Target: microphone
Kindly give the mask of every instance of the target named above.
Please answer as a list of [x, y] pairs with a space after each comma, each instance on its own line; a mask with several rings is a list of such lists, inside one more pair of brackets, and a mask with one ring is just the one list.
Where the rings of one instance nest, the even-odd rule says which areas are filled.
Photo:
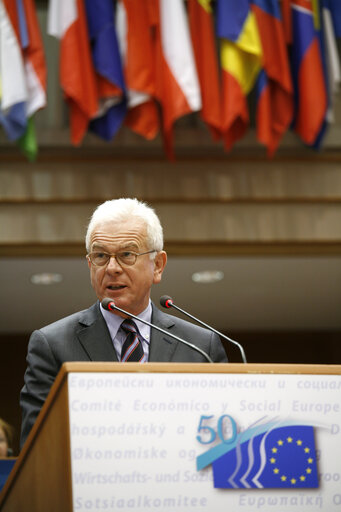
[[161, 328], [158, 326], [140, 318], [116, 306], [114, 301], [109, 298], [104, 298], [101, 302], [103, 308], [111, 312], [118, 311], [147, 325], [180, 342], [195, 350], [205, 357], [208, 362], [213, 363], [213, 361], [208, 354], [198, 347]]
[[228, 341], [236, 345], [239, 349], [244, 363], [248, 363], [247, 362], [243, 347], [236, 341], [230, 338], [213, 328], [197, 318], [182, 309], [176, 305], [175, 306], [173, 299], [169, 296], [165, 295], [160, 298], [160, 303], [163, 307], [168, 308], [174, 307], [174, 308], [190, 318], [205, 327], [222, 337]]

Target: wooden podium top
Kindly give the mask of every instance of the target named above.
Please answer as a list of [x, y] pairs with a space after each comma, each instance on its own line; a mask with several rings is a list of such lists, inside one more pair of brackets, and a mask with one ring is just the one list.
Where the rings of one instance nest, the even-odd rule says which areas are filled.
[[99, 363], [89, 362], [68, 362], [63, 364], [57, 379], [63, 379], [67, 373], [74, 372], [101, 372], [105, 373], [110, 372], [132, 372], [143, 373], [154, 372], [177, 373], [227, 373], [280, 374], [321, 374], [332, 375], [341, 373], [341, 365], [291, 364], [233, 363], [171, 363], [167, 362], [161, 363], [135, 363], [123, 364], [119, 362], [103, 362]]

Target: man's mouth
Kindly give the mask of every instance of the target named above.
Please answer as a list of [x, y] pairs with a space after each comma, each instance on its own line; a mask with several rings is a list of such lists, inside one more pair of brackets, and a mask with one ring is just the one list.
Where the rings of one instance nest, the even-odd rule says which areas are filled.
[[124, 288], [127, 286], [123, 285], [109, 285], [107, 288], [107, 289], [115, 291], [115, 290], [119, 290]]

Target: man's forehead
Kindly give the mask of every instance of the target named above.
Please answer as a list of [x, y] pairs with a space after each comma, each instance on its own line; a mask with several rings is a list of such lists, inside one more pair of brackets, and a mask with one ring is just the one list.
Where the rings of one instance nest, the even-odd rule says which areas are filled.
[[126, 220], [128, 221], [118, 222], [108, 221], [98, 224], [94, 229], [91, 235], [91, 245], [107, 244], [140, 246], [146, 241], [147, 233], [146, 227], [142, 220], [138, 219]]

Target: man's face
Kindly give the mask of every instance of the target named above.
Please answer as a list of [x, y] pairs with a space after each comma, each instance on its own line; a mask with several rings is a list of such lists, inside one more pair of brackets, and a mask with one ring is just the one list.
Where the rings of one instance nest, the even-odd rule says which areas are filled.
[[6, 458], [7, 456], [8, 448], [8, 444], [5, 433], [1, 427], [0, 428], [0, 458]]
[[[117, 306], [135, 315], [141, 313], [148, 305], [152, 284], [159, 283], [166, 263], [166, 254], [163, 250], [156, 254], [155, 260], [150, 258], [150, 254], [138, 256], [135, 264], [131, 266], [121, 266], [113, 256], [106, 265], [101, 267], [95, 266], [88, 260], [88, 264], [90, 269], [91, 283], [100, 301], [107, 297], [112, 299]], [[146, 227], [142, 219], [132, 218], [121, 222], [107, 221], [97, 225], [91, 236], [91, 247], [90, 252], [101, 251], [112, 254], [124, 251], [132, 251], [140, 254], [154, 248], [147, 245], [147, 238]]]

